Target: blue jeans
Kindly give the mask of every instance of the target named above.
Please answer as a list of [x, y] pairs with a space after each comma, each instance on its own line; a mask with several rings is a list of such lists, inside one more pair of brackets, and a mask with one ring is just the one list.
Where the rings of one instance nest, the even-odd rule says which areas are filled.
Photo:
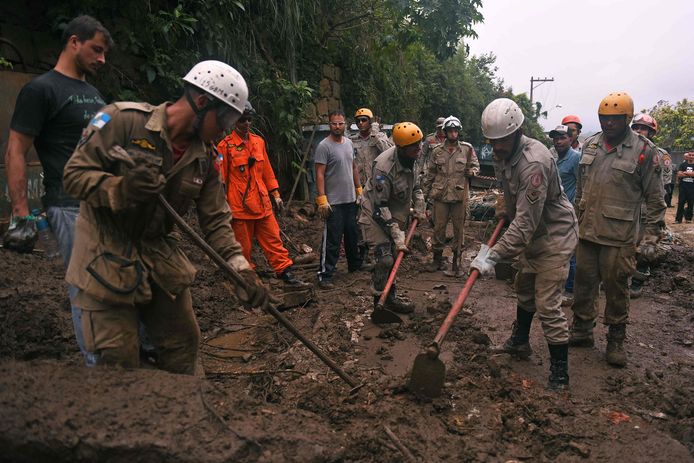
[[[79, 213], [79, 207], [61, 207], [53, 206], [47, 208], [46, 213], [47, 219], [58, 244], [66, 268], [68, 267], [74, 241], [76, 219]], [[73, 326], [77, 343], [81, 352], [85, 359], [86, 366], [92, 366], [96, 365], [96, 359], [95, 354], [86, 351], [81, 323], [81, 309], [72, 304], [72, 301], [76, 296], [78, 289], [72, 285], [68, 285], [68, 293], [71, 303], [71, 307]]]
[[576, 256], [575, 254], [570, 258], [569, 274], [565, 284], [565, 291], [569, 293], [573, 293], [575, 275], [576, 273]]

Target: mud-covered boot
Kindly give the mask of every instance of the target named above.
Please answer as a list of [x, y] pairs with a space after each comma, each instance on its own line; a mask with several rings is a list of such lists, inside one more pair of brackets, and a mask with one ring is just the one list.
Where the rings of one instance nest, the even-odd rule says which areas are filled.
[[633, 278], [631, 284], [629, 288], [630, 298], [632, 299], [636, 299], [642, 296], [642, 289], [643, 283], [635, 278]]
[[436, 251], [436, 249], [433, 253], [433, 261], [425, 267], [425, 271], [431, 273], [443, 270], [443, 251]]
[[578, 319], [574, 316], [569, 335], [569, 346], [574, 347], [593, 347], [594, 345], [593, 331], [594, 323], [593, 321], [585, 321]]
[[291, 266], [282, 272], [279, 276], [279, 279], [284, 283], [289, 286], [296, 287], [300, 287], [309, 286], [309, 284], [304, 282], [294, 275], [294, 274], [291, 270]]
[[526, 311], [517, 306], [517, 314], [516, 321], [513, 323], [511, 336], [506, 341], [503, 345], [494, 348], [492, 352], [499, 353], [507, 353], [512, 355], [521, 359], [528, 359], [532, 353], [532, 349], [529, 343], [529, 335], [531, 324], [535, 313]]
[[548, 381], [548, 389], [554, 391], [560, 391], [568, 389], [569, 384], [568, 363], [568, 344], [562, 344], [558, 345], [549, 345], [550, 357], [550, 373]]
[[620, 367], [626, 366], [627, 362], [627, 358], [623, 346], [626, 334], [626, 324], [618, 324], [616, 325], [609, 325], [607, 337], [606, 358], [607, 363], [613, 366]]
[[460, 252], [454, 252], [453, 255], [452, 269], [449, 271], [443, 271], [444, 275], [451, 277], [462, 277], [464, 273], [460, 265]]
[[386, 299], [385, 308], [394, 312], [404, 314], [408, 314], [414, 312], [415, 308], [414, 304], [396, 295], [396, 289], [394, 284]]

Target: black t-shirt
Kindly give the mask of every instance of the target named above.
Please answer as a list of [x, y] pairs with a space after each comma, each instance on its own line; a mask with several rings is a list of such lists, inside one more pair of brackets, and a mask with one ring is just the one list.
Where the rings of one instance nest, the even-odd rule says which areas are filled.
[[[692, 173], [690, 172], [694, 172], [694, 164], [688, 163], [686, 160], [679, 165], [678, 171]], [[683, 177], [679, 179], [681, 185], [687, 185], [687, 187], [694, 187], [694, 177]]]
[[43, 200], [44, 207], [78, 205], [79, 201], [71, 198], [65, 193], [62, 184], [64, 166], [74, 151], [84, 128], [98, 110], [106, 104], [103, 97], [95, 87], [84, 81], [71, 78], [51, 69], [46, 73], [36, 78], [23, 87], [18, 96], [10, 127], [14, 131], [34, 137], [34, 144], [43, 168], [45, 193]]

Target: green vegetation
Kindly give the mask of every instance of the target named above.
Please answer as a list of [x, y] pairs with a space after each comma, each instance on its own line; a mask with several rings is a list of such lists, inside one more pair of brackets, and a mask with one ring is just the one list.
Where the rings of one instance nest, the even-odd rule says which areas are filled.
[[652, 108], [647, 112], [655, 118], [660, 128], [654, 138], [654, 142], [661, 147], [668, 147], [675, 151], [686, 151], [691, 150], [694, 146], [694, 102], [684, 99], [678, 102], [674, 106], [665, 101], [660, 101]]

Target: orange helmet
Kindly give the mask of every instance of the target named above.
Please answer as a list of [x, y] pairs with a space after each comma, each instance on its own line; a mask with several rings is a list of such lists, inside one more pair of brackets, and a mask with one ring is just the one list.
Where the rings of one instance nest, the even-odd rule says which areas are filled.
[[397, 124], [393, 127], [392, 136], [393, 140], [398, 147], [404, 147], [418, 142], [422, 140], [423, 136], [422, 132], [418, 126], [410, 122], [402, 122]]
[[355, 118], [362, 116], [371, 119], [373, 118], [373, 114], [371, 110], [367, 108], [359, 108], [355, 113]]
[[598, 114], [603, 116], [620, 115], [625, 115], [629, 121], [634, 115], [634, 106], [633, 99], [625, 92], [614, 92], [603, 98], [599, 105]]
[[631, 127], [633, 130], [635, 125], [642, 125], [647, 127], [651, 129], [656, 133], [658, 129], [657, 121], [653, 117], [648, 114], [644, 113], [640, 113], [635, 116], [632, 121]]
[[579, 129], [582, 129], [582, 123], [579, 117], [575, 115], [567, 115], [562, 119], [561, 124], [561, 125], [565, 125], [568, 123], [574, 123], [578, 125]]

